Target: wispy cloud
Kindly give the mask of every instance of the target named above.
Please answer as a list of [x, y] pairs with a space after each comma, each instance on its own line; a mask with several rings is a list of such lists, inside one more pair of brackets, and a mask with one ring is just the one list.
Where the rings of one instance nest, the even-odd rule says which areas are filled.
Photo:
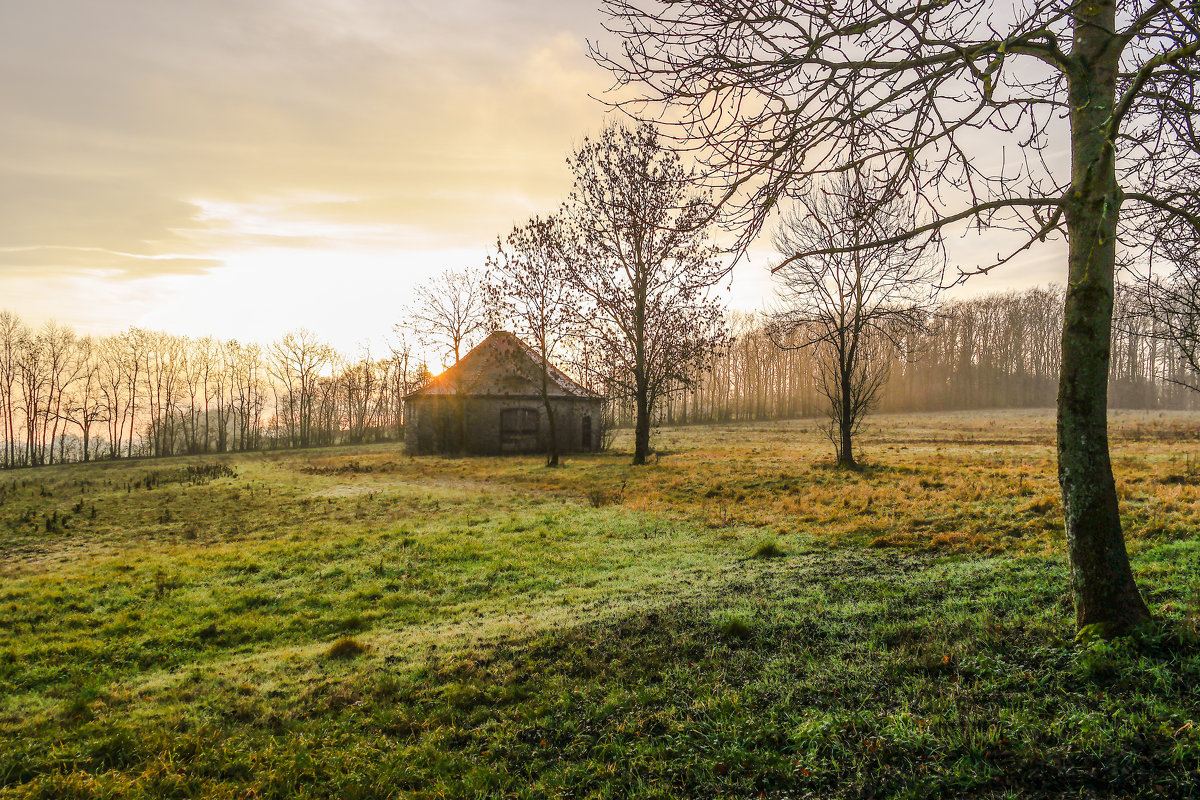
[[433, 5], [386, 0], [218, 0], [148, 4], [138, 0], [51, 0], [36, 4], [3, 4], [0, 16], [0, 280], [19, 274], [137, 277], [204, 272], [228, 259], [229, 254], [259, 248], [461, 248], [485, 244], [531, 211], [554, 207], [569, 183], [562, 161], [575, 136], [598, 123], [602, 110], [586, 94], [604, 85], [604, 77], [583, 55], [592, 12], [572, 4], [459, 0]]
[[97, 277], [131, 278], [170, 274], [198, 274], [219, 266], [223, 263], [218, 259], [176, 254], [164, 254], [146, 255], [122, 252], [94, 247], [51, 246], [0, 248], [0, 278], [44, 276], [48, 273], [85, 274]]

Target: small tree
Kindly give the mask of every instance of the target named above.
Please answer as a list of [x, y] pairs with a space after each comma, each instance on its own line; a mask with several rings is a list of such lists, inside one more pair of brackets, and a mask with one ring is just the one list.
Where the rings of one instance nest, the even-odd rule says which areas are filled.
[[706, 227], [713, 211], [709, 200], [693, 192], [692, 173], [682, 165], [679, 154], [663, 146], [653, 126], [644, 123], [636, 128], [607, 126], [595, 140], [589, 138], [567, 159], [575, 180], [563, 217], [572, 246], [564, 278], [583, 299], [582, 318], [584, 333], [616, 387], [636, 404], [634, 465], [647, 462], [652, 414], [665, 391], [689, 387], [724, 338], [722, 307], [709, 297], [709, 290], [726, 276], [729, 268], [718, 259], [718, 248], [707, 243]]
[[579, 318], [577, 293], [567, 278], [564, 267], [566, 248], [561, 221], [556, 217], [543, 218], [535, 217], [522, 226], [515, 228], [503, 242], [497, 241], [497, 254], [489, 259], [489, 295], [499, 317], [512, 326], [514, 332], [533, 344], [540, 361], [540, 394], [547, 415], [549, 432], [547, 466], [558, 466], [560, 461], [557, 425], [550, 397], [550, 362], [556, 350], [577, 332]]
[[940, 271], [916, 249], [907, 248], [903, 241], [865, 251], [854, 246], [860, 242], [890, 239], [909, 224], [914, 212], [910, 204], [878, 195], [879, 188], [855, 173], [836, 177], [784, 219], [773, 240], [784, 261], [774, 270], [781, 306], [771, 321], [772, 340], [781, 348], [814, 348], [819, 375], [818, 388], [829, 402], [830, 433], [839, 466], [857, 469], [852, 440], [867, 413], [873, 409], [895, 358], [904, 354], [904, 340], [923, 327], [934, 308]]
[[[469, 268], [460, 271], [448, 270], [416, 289], [414, 302], [407, 310], [407, 325], [414, 331], [423, 346], [439, 348], [444, 363], [452, 355], [454, 365], [460, 360], [464, 350], [473, 347], [490, 328], [494, 316], [486, 306], [486, 288], [483, 276], [477, 269]], [[467, 387], [455, 383], [452, 398], [457, 419], [457, 448], [464, 446], [466, 433], [466, 419], [461, 395]]]

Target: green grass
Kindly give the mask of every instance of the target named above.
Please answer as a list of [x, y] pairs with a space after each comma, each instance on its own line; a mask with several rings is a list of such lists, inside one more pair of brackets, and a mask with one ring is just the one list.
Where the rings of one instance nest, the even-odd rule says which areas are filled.
[[[1176, 441], [1191, 417], [1156, 414], [1115, 418], [1115, 455], [1135, 569], [1161, 627], [1140, 641], [1075, 642], [1046, 414], [885, 417], [863, 442], [868, 468], [859, 474], [834, 471], [811, 421], [663, 431], [658, 464], [633, 470], [622, 453], [570, 458], [560, 470], [546, 470], [539, 459], [413, 459], [391, 446], [77, 466], [0, 474], [0, 797], [860, 797], [1191, 796], [1200, 782], [1200, 651], [1195, 642], [1200, 615], [1200, 492]], [[183, 466], [224, 465], [194, 479]]]

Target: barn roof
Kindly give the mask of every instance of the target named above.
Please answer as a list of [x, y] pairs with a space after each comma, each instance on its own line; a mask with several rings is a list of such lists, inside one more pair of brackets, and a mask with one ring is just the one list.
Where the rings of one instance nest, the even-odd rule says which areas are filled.
[[[512, 333], [505, 331], [495, 331], [447, 370], [434, 378], [423, 388], [412, 393], [408, 397], [456, 394], [486, 396], [541, 396], [541, 358], [533, 348]], [[600, 396], [573, 380], [551, 363], [549, 369], [549, 392], [551, 396], [562, 396], [596, 398]]]

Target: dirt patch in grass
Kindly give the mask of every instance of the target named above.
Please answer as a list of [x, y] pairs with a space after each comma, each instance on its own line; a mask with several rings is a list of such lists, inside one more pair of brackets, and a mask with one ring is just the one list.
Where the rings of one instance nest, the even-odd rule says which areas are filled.
[[380, 491], [379, 487], [374, 485], [358, 484], [338, 484], [338, 485], [312, 492], [309, 496], [313, 498], [339, 498], [354, 497], [374, 494]]

